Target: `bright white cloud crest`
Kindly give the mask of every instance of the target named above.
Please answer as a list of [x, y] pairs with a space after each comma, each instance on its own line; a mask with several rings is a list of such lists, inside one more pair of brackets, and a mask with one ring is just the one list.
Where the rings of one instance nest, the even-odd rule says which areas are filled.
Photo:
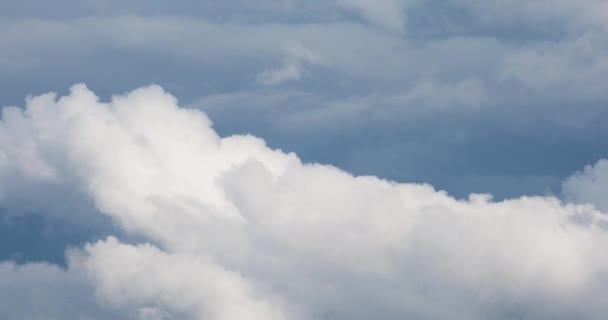
[[[0, 177], [16, 172], [25, 181], [85, 190], [99, 209], [127, 231], [147, 239], [151, 244], [132, 245], [113, 237], [70, 252], [69, 269], [60, 276], [73, 278], [94, 289], [99, 306], [121, 314], [126, 318], [155, 319], [365, 319], [374, 316], [384, 319], [402, 318], [465, 319], [506, 318], [514, 311], [525, 318], [556, 319], [566, 315], [600, 320], [608, 311], [600, 296], [608, 287], [608, 259], [604, 253], [608, 240], [605, 216], [590, 205], [567, 205], [554, 198], [534, 197], [494, 202], [486, 195], [472, 195], [469, 200], [457, 200], [427, 185], [401, 184], [370, 177], [356, 177], [331, 166], [301, 163], [297, 156], [268, 148], [263, 140], [250, 136], [218, 137], [203, 112], [178, 107], [176, 99], [156, 86], [140, 89], [103, 103], [83, 85], [75, 85], [66, 97], [48, 94], [28, 99], [25, 109], [4, 108], [0, 128]], [[96, 310], [81, 310], [79, 315], [100, 316]], [[27, 309], [14, 317], [38, 316]], [[0, 191], [12, 182], [0, 182]]]

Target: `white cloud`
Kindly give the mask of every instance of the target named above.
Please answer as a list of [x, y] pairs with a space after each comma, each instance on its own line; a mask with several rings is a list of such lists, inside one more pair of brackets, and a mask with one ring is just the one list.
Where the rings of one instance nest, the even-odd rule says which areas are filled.
[[216, 319], [220, 320], [243, 319], [289, 319], [270, 297], [266, 297], [259, 293], [250, 281], [235, 271], [230, 271], [219, 265], [210, 257], [176, 253], [172, 254], [163, 252], [149, 245], [133, 246], [122, 244], [110, 237], [107, 241], [85, 247], [88, 257], [84, 264], [89, 274], [97, 284], [98, 293], [103, 299], [119, 309], [124, 309], [127, 313], [136, 306], [138, 313], [171, 314], [187, 314], [197, 319]]
[[608, 187], [608, 160], [600, 160], [595, 165], [585, 167], [583, 171], [576, 173], [567, 179], [563, 184], [563, 191], [568, 200], [580, 203], [590, 203], [595, 205], [602, 210], [608, 211], [608, 199], [606, 196], [606, 191]]
[[48, 183], [49, 179], [72, 184], [92, 198], [101, 212], [113, 218], [120, 227], [154, 244], [130, 245], [113, 238], [91, 244], [71, 255], [66, 275], [86, 274], [81, 284], [95, 287], [100, 306], [131, 317], [230, 319], [356, 319], [383, 318], [488, 319], [515, 313], [529, 319], [556, 319], [565, 314], [576, 318], [601, 319], [608, 315], [608, 308], [600, 297], [608, 287], [608, 259], [603, 253], [608, 241], [605, 215], [589, 206], [569, 205], [550, 197], [526, 197], [494, 203], [488, 195], [473, 195], [467, 200], [458, 200], [427, 185], [396, 183], [372, 177], [357, 177], [331, 166], [302, 163], [296, 156], [266, 147], [264, 141], [251, 136], [218, 137], [204, 113], [178, 107], [176, 99], [155, 86], [139, 89], [103, 103], [83, 85], [76, 85], [65, 98], [46, 95], [29, 99], [24, 109], [5, 109], [0, 124], [0, 152], [6, 159], [0, 170], [14, 172], [15, 178]]

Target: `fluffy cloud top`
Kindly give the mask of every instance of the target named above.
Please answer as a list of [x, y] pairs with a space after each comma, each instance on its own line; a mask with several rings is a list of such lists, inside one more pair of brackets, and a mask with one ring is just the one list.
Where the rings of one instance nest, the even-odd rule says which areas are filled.
[[[66, 271], [46, 265], [0, 265], [0, 281], [13, 283], [6, 295], [16, 291], [30, 304], [39, 296], [27, 288], [44, 284], [53, 288], [42, 292], [64, 303], [76, 295], [96, 303], [81, 303], [75, 311], [41, 303], [35, 308], [13, 309], [10, 318], [63, 318], [100, 319], [115, 313], [127, 319], [401, 319], [405, 318], [434, 319], [561, 319], [568, 318], [605, 319], [608, 309], [601, 296], [608, 287], [608, 259], [603, 253], [608, 243], [606, 217], [592, 206], [565, 204], [552, 197], [526, 197], [494, 203], [488, 195], [471, 195], [468, 200], [458, 200], [428, 185], [397, 183], [370, 176], [355, 176], [332, 166], [302, 163], [296, 155], [268, 148], [263, 140], [250, 136], [221, 137], [211, 128], [211, 121], [200, 111], [179, 107], [175, 98], [156, 86], [142, 88], [104, 102], [83, 85], [75, 85], [65, 97], [51, 93], [28, 99], [25, 108], [4, 107], [0, 124], [0, 177], [12, 176], [0, 181], [0, 191], [21, 180], [44, 186], [70, 188], [94, 202], [100, 212], [112, 218], [121, 229], [144, 240], [137, 244], [114, 236], [70, 251]], [[9, 282], [17, 274], [25, 280]], [[74, 201], [68, 197], [56, 201]]]

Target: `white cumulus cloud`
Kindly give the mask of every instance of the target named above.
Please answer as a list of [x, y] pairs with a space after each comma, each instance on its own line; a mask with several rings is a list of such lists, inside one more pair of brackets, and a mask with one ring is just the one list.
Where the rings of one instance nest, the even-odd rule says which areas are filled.
[[[49, 269], [57, 299], [69, 299], [71, 287], [62, 287], [62, 276], [72, 279], [85, 289], [79, 294], [96, 300], [95, 308], [85, 303], [79, 307], [101, 320], [102, 312], [115, 312], [131, 319], [385, 319], [421, 318], [442, 319], [507, 319], [515, 315], [526, 319], [606, 318], [608, 308], [601, 297], [608, 288], [608, 259], [604, 253], [608, 240], [605, 215], [591, 206], [566, 204], [553, 197], [524, 197], [495, 203], [488, 195], [472, 195], [466, 200], [458, 200], [428, 185], [397, 183], [370, 176], [355, 176], [332, 166], [304, 163], [295, 155], [267, 147], [264, 141], [252, 136], [221, 137], [212, 129], [210, 120], [200, 111], [179, 107], [175, 98], [156, 86], [142, 88], [104, 102], [83, 85], [75, 85], [65, 97], [48, 94], [28, 99], [25, 108], [4, 108], [0, 125], [0, 176], [11, 173], [12, 181], [0, 180], [0, 188], [20, 179], [44, 185], [69, 185], [93, 201], [100, 212], [111, 217], [120, 228], [145, 240], [138, 245], [113, 237], [70, 251], [67, 270]], [[21, 268], [32, 266], [0, 267], [0, 280]], [[32, 277], [22, 285], [31, 286], [46, 280]]]

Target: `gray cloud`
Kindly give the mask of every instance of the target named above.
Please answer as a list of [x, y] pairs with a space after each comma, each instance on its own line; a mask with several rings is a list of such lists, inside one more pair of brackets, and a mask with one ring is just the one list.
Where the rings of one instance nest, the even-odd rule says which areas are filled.
[[599, 160], [596, 164], [587, 166], [582, 170], [571, 176], [563, 183], [563, 190], [568, 200], [580, 203], [590, 203], [595, 205], [602, 210], [606, 210], [608, 207], [608, 203], [604, 194], [608, 177], [608, 164], [606, 160]]
[[31, 263], [24, 265], [18, 265], [8, 262], [1, 262], [0, 267], [0, 283], [2, 288], [0, 292], [0, 316], [4, 319], [14, 320], [19, 319], [42, 319], [46, 320], [63, 319], [129, 319], [117, 313], [102, 309], [95, 300], [93, 287], [84, 280], [84, 275], [76, 270], [65, 270], [53, 265], [42, 263]]

